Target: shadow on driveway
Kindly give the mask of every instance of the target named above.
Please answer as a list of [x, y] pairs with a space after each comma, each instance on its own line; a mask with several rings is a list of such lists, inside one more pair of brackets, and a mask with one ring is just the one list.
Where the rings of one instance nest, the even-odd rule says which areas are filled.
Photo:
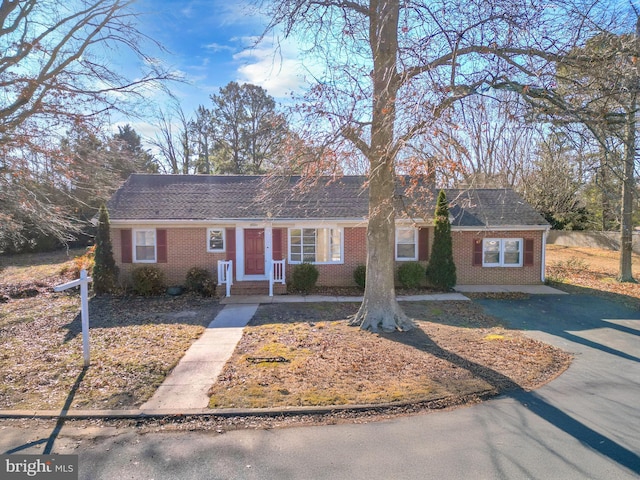
[[[522, 300], [475, 300], [489, 314], [500, 319], [508, 326], [516, 329], [541, 331], [580, 345], [580, 358], [575, 359], [588, 372], [593, 372], [593, 378], [575, 373], [575, 364], [562, 377], [575, 375], [576, 379], [567, 383], [566, 394], [579, 396], [592, 395], [596, 403], [599, 396], [598, 388], [609, 389], [611, 384], [597, 377], [604, 371], [600, 368], [592, 369], [588, 362], [598, 362], [605, 372], [608, 368], [627, 371], [628, 377], [626, 381], [633, 384], [634, 372], [638, 372], [638, 356], [621, 350], [635, 344], [635, 351], [639, 350], [640, 340], [634, 337], [640, 335], [640, 316], [637, 311], [598, 297], [569, 295], [565, 296], [536, 296]], [[577, 402], [565, 405], [537, 392], [527, 392], [509, 378], [496, 371], [462, 357], [441, 347], [425, 334], [408, 344], [432, 354], [470, 372], [483, 379], [505, 395], [515, 400], [531, 412], [600, 454], [635, 473], [640, 473], [640, 456], [633, 450], [586, 424], [577, 418], [604, 420], [598, 413], [602, 408], [601, 404], [587, 404], [586, 408], [576, 406]], [[627, 337], [619, 348], [614, 335], [599, 336], [606, 342], [587, 339], [577, 333], [592, 331], [596, 329], [610, 329], [633, 336], [631, 342]], [[389, 339], [403, 343], [409, 338], [405, 335], [395, 333], [383, 336]], [[625, 406], [637, 411], [633, 398], [627, 394], [621, 398]], [[640, 417], [636, 414], [635, 418], [617, 418], [616, 422], [630, 422], [640, 428]], [[608, 432], [617, 432], [619, 425], [605, 425]], [[615, 396], [616, 392], [607, 391], [604, 397]], [[600, 355], [589, 355], [589, 350], [595, 350]], [[640, 377], [635, 377], [635, 385], [639, 386]]]
[[[577, 354], [575, 361], [568, 371], [551, 384], [562, 389], [569, 402], [561, 396], [552, 404], [538, 392], [515, 391], [511, 396], [531, 411], [592, 449], [636, 473], [640, 473], [640, 458], [636, 448], [630, 449], [608, 437], [625, 432], [640, 431], [640, 414], [637, 404], [640, 393], [640, 313], [637, 309], [593, 295], [575, 295], [553, 296], [541, 295], [522, 300], [477, 300], [487, 313], [500, 319], [511, 328], [540, 332], [544, 335], [550, 335], [554, 343]], [[576, 419], [583, 418], [597, 422], [600, 430], [610, 432], [606, 436]], [[625, 438], [627, 444], [633, 439]], [[614, 397], [616, 404], [610, 401]]]
[[482, 299], [474, 301], [483, 307], [487, 313], [499, 318], [512, 328], [523, 330], [538, 330], [569, 341], [635, 362], [640, 362], [640, 357], [615, 348], [615, 343], [606, 344], [588, 339], [577, 333], [597, 329], [608, 328], [640, 337], [640, 312], [616, 302], [591, 295], [565, 295], [561, 296], [539, 295], [523, 300], [498, 300]]

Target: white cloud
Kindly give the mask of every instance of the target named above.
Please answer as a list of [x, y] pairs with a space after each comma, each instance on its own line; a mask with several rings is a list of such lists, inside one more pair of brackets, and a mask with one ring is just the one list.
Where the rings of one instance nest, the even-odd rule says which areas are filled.
[[204, 48], [213, 52], [228, 51], [234, 51], [237, 49], [230, 45], [224, 45], [216, 42], [204, 45]]
[[156, 126], [149, 122], [140, 121], [136, 122], [120, 121], [111, 125], [111, 129], [114, 134], [118, 132], [118, 127], [123, 127], [126, 125], [130, 125], [134, 129], [137, 134], [141, 136], [143, 140], [148, 141], [148, 139], [153, 139], [158, 131]]
[[220, 24], [224, 25], [247, 24], [253, 23], [256, 24], [264, 24], [266, 19], [258, 6], [254, 5], [251, 1], [236, 0], [232, 1], [224, 0], [219, 2], [216, 8], [216, 16]]
[[[304, 69], [300, 60], [298, 50], [292, 42], [283, 42], [276, 47], [273, 43], [265, 41], [259, 45], [242, 51], [233, 56], [234, 60], [243, 62], [237, 69], [240, 83], [251, 83], [265, 88], [269, 94], [275, 97], [284, 97], [301, 89], [305, 82]], [[246, 45], [255, 43], [255, 37], [246, 37], [242, 39]]]

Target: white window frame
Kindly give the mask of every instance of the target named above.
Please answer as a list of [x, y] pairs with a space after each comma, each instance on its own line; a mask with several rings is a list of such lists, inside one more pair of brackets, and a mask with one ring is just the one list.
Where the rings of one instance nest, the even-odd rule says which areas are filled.
[[[408, 227], [398, 227], [395, 229], [395, 233], [394, 252], [396, 261], [418, 261], [418, 231], [416, 228]], [[414, 257], [398, 257], [398, 245], [403, 244], [410, 245], [410, 243], [399, 243], [399, 231], [410, 231], [413, 233]]]
[[[484, 238], [482, 246], [482, 267], [503, 267], [507, 268], [516, 267], [523, 267], [524, 245], [524, 240], [521, 238]], [[509, 242], [511, 241], [515, 241], [519, 242], [519, 263], [504, 263], [505, 246], [505, 242]], [[498, 256], [498, 262], [489, 263], [485, 261], [486, 243], [496, 241], [499, 243]]]
[[[132, 231], [132, 235], [133, 263], [157, 263], [157, 229], [152, 229], [146, 228], [144, 229], [135, 229]], [[142, 232], [153, 232], [154, 242], [153, 246], [154, 248], [154, 257], [152, 260], [146, 259], [137, 259], [137, 239], [138, 233]], [[142, 245], [145, 246], [151, 246], [149, 245]]]
[[[221, 253], [226, 251], [226, 229], [222, 227], [212, 227], [207, 229], [206, 243], [207, 247], [207, 252], [216, 253]], [[210, 236], [212, 231], [220, 231], [222, 236], [222, 249], [210, 248]]]
[[[310, 263], [317, 265], [344, 264], [344, 229], [334, 226], [304, 226], [297, 226], [288, 228], [288, 263], [293, 264]], [[331, 239], [335, 230], [339, 233], [340, 241], [339, 252], [341, 258], [337, 261], [331, 261], [321, 262], [317, 261], [311, 262], [306, 262], [293, 260], [292, 247], [292, 243], [291, 239], [293, 230], [301, 230], [301, 237], [304, 238], [304, 229], [312, 229], [316, 231], [316, 257], [317, 255], [317, 230], [331, 230], [329, 237]], [[304, 252], [300, 252], [301, 259], [304, 259]]]

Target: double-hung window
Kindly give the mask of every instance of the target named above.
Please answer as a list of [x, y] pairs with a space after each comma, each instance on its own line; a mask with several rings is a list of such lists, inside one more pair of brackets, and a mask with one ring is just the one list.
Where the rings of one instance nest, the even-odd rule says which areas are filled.
[[523, 265], [523, 239], [503, 239], [487, 238], [483, 240], [483, 266], [488, 267], [518, 267]]
[[154, 263], [157, 261], [156, 250], [156, 233], [155, 229], [140, 229], [138, 230], [134, 230], [133, 235], [134, 246], [133, 250], [134, 254], [133, 261], [137, 263]]
[[342, 231], [337, 228], [294, 228], [289, 230], [289, 263], [342, 263]]
[[207, 231], [207, 252], [225, 252], [225, 228], [208, 228]]
[[397, 228], [395, 234], [395, 258], [399, 261], [415, 261], [418, 257], [417, 250], [418, 243], [417, 239], [418, 233], [417, 229], [411, 228]]

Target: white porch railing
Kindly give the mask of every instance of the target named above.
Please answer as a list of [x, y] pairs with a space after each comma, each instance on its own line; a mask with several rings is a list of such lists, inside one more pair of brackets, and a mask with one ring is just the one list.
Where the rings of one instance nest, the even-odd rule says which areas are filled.
[[286, 280], [285, 271], [285, 260], [272, 260], [270, 264], [269, 283], [269, 296], [273, 296], [273, 287], [274, 283], [285, 284]]
[[230, 296], [231, 287], [233, 283], [233, 273], [232, 262], [231, 260], [227, 261], [219, 260], [218, 263], [218, 284], [224, 284], [226, 287], [226, 297]]

